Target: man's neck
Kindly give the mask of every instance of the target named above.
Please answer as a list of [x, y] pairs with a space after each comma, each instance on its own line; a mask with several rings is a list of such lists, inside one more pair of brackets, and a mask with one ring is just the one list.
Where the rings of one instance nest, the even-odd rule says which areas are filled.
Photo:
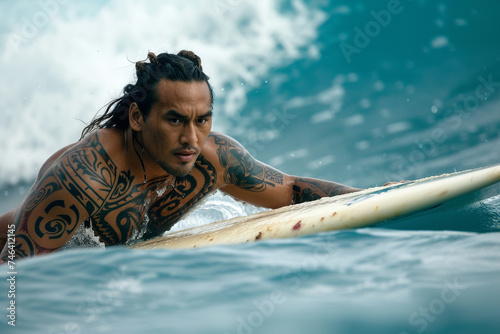
[[124, 133], [124, 141], [125, 153], [128, 161], [133, 163], [133, 167], [138, 171], [137, 175], [143, 174], [144, 183], [151, 180], [170, 176], [151, 156], [143, 144], [141, 133], [136, 132], [129, 127]]

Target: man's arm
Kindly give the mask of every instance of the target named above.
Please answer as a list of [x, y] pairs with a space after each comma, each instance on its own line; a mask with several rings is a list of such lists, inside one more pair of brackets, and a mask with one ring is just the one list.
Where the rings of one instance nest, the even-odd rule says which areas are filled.
[[[66, 146], [57, 152], [44, 163], [35, 182], [29, 191], [26, 197], [18, 207], [2, 216], [0, 220], [2, 233], [6, 238], [0, 257], [0, 263], [10, 260], [14, 257], [18, 259], [56, 251], [69, 241], [80, 224], [88, 218], [96, 209], [88, 199], [86, 192], [97, 186], [93, 180], [97, 178], [81, 166], [90, 164], [96, 155], [86, 150], [90, 137], [75, 144]], [[14, 229], [14, 237], [7, 238], [7, 234], [12, 234]], [[99, 166], [99, 161], [94, 161], [94, 165]], [[82, 159], [90, 160], [84, 163]], [[78, 179], [76, 174], [80, 174]]]
[[31, 189], [26, 198], [11, 216], [11, 223], [7, 225], [9, 231], [15, 231], [14, 237], [8, 238], [0, 255], [0, 263], [10, 260], [23, 258], [55, 251], [62, 247], [72, 236], [81, 222], [88, 218], [85, 208], [76, 200], [71, 192], [66, 188], [56, 174], [56, 168], [49, 168]]
[[319, 199], [323, 197], [330, 197], [338, 195], [360, 191], [361, 189], [355, 188], [338, 183], [318, 179], [308, 178], [304, 178], [296, 177], [292, 188], [293, 190], [293, 204], [295, 204], [312, 201]]
[[302, 178], [288, 175], [261, 162], [252, 157], [244, 147], [235, 140], [222, 134], [213, 133], [211, 136], [223, 175], [225, 185], [220, 189], [238, 199], [263, 207], [274, 208], [315, 200], [322, 197], [333, 196], [361, 190], [333, 182], [309, 178]]

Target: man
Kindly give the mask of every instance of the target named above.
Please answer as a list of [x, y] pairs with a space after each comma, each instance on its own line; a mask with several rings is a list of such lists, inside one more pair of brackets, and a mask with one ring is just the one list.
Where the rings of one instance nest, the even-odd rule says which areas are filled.
[[[211, 132], [213, 95], [208, 76], [203, 72], [200, 58], [190, 51], [181, 51], [177, 55], [165, 53], [157, 55], [149, 52], [148, 61], [136, 62], [137, 83], [126, 86], [122, 97], [111, 102], [103, 115], [95, 119], [84, 130], [80, 141], [59, 150], [44, 163], [34, 184], [21, 204], [16, 208], [0, 217], [0, 261], [6, 261], [14, 253], [16, 259], [53, 252], [64, 246], [82, 225], [90, 229], [106, 245], [124, 244], [136, 240], [143, 240], [158, 236], [169, 230], [180, 218], [205, 196], [218, 189], [236, 198], [255, 205], [274, 208], [359, 190], [332, 182], [287, 175], [254, 159], [237, 141], [225, 135]], [[15, 229], [15, 238], [7, 238]]]

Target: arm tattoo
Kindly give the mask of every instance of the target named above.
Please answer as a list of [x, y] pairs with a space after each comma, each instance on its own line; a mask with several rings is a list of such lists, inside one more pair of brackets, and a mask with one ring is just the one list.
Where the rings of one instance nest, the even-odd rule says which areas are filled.
[[330, 197], [339, 195], [347, 193], [359, 191], [359, 189], [354, 188], [337, 183], [333, 182], [320, 180], [316, 179], [306, 178], [297, 178], [292, 188], [293, 190], [293, 204], [297, 204], [317, 200], [323, 197]]
[[15, 250], [17, 258], [22, 258], [35, 255], [35, 254], [57, 249], [63, 246], [68, 237], [75, 229], [80, 221], [81, 214], [76, 206], [67, 202], [61, 196], [51, 201], [48, 200], [51, 195], [61, 191], [63, 188], [60, 182], [52, 170], [49, 170], [35, 185], [26, 200], [22, 211], [19, 213], [15, 223], [16, 229], [16, 241]]
[[227, 184], [232, 184], [249, 191], [260, 192], [265, 190], [269, 186], [274, 187], [277, 185], [283, 185], [283, 174], [280, 172], [254, 159], [242, 146], [226, 137], [214, 135], [215, 144], [219, 145], [217, 152], [221, 166], [225, 168], [224, 175], [224, 179]]

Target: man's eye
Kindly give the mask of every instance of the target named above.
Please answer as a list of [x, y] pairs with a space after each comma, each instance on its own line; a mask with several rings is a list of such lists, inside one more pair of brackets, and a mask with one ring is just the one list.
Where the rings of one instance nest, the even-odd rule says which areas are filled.
[[177, 124], [181, 122], [182, 121], [178, 118], [172, 118], [168, 119], [168, 122], [173, 124]]

